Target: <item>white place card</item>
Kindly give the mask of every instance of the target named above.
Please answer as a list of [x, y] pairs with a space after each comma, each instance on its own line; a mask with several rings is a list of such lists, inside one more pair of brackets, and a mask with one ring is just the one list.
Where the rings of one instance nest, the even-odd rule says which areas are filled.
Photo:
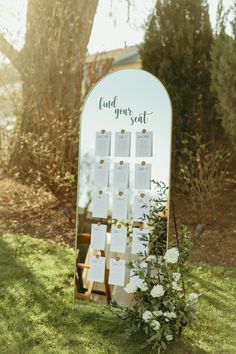
[[95, 156], [108, 156], [110, 155], [111, 137], [111, 132], [103, 130], [99, 132], [96, 132], [95, 152]]
[[135, 164], [135, 187], [134, 187], [135, 189], [148, 190], [151, 188], [151, 164], [146, 164], [144, 161], [139, 164]]
[[143, 221], [147, 220], [147, 215], [149, 215], [150, 209], [150, 196], [149, 194], [141, 193], [139, 195], [135, 195], [134, 197], [133, 216], [133, 220], [136, 221]]
[[148, 131], [148, 132], [144, 129], [140, 132], [136, 132], [136, 157], [152, 157], [153, 155], [153, 133], [152, 131]]
[[115, 135], [115, 156], [125, 157], [129, 157], [130, 155], [130, 148], [131, 134], [130, 132], [126, 132], [123, 130], [120, 132], [116, 132]]
[[124, 189], [128, 188], [129, 182], [130, 165], [129, 163], [125, 163], [122, 161], [118, 162], [120, 163], [115, 163], [114, 166], [113, 186], [115, 188], [124, 188]]
[[95, 162], [95, 171], [94, 176], [95, 186], [100, 187], [106, 187], [108, 186], [109, 174], [109, 161], [105, 160], [100, 160], [99, 162]]
[[90, 262], [90, 268], [88, 274], [88, 280], [93, 281], [104, 283], [105, 271], [105, 257], [101, 257], [92, 256]]
[[105, 249], [106, 237], [107, 229], [107, 225], [97, 224], [92, 224], [91, 233], [91, 247], [96, 250], [103, 250]]
[[113, 195], [112, 212], [112, 217], [113, 219], [122, 220], [127, 220], [128, 208], [128, 197], [127, 193], [121, 192], [116, 193]]
[[112, 285], [124, 286], [125, 278], [125, 272], [126, 268], [125, 265], [125, 260], [116, 260], [115, 258], [111, 258], [110, 261], [109, 278], [108, 283]]
[[[149, 230], [147, 229], [133, 228], [132, 242], [131, 253], [134, 254], [138, 254], [142, 253], [142, 255], [146, 255], [144, 254], [147, 253], [148, 249], [147, 247], [148, 245], [148, 241], [146, 241], [146, 237], [147, 238], [149, 238]], [[142, 240], [143, 237], [145, 240]]]
[[103, 218], [107, 218], [108, 210], [108, 194], [101, 191], [99, 191], [93, 193], [92, 202], [92, 217]]
[[125, 253], [126, 251], [127, 232], [127, 228], [125, 226], [121, 225], [115, 226], [117, 225], [112, 225], [111, 234], [110, 251], [113, 252]]

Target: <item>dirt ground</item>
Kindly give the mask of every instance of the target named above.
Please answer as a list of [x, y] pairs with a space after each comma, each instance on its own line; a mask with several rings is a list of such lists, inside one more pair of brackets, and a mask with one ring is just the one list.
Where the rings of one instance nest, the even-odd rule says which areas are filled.
[[[74, 247], [75, 229], [73, 219], [71, 224], [64, 214], [63, 210], [64, 206], [60, 204], [52, 194], [47, 192], [43, 188], [37, 190], [32, 187], [26, 186], [13, 179], [3, 178], [0, 181], [0, 234], [5, 233], [27, 234], [48, 240], [71, 247]], [[217, 221], [207, 226], [200, 238], [193, 237], [193, 241], [192, 260], [196, 262], [204, 262], [205, 264], [227, 266], [236, 266], [236, 183], [235, 179], [228, 179], [226, 183], [225, 188], [220, 198]], [[179, 198], [175, 198], [175, 205], [176, 217], [178, 225], [185, 224], [189, 227], [193, 235], [196, 227], [196, 219], [191, 210], [188, 200], [184, 200]], [[171, 238], [174, 238], [173, 216], [170, 219], [170, 232]]]
[[[236, 267], [236, 180], [231, 178], [230, 178], [225, 181], [225, 187], [222, 193], [219, 197], [217, 209], [217, 217], [216, 221], [209, 224], [206, 224], [204, 232], [198, 237], [194, 236], [197, 224], [197, 218], [191, 210], [191, 203], [187, 200], [183, 200], [183, 198], [176, 198], [175, 205], [176, 203], [175, 209], [178, 226], [182, 224], [186, 224], [191, 232], [193, 244], [192, 254], [191, 256], [193, 261], [198, 263], [201, 262], [215, 266], [221, 266]], [[173, 221], [173, 216], [170, 219], [170, 234], [172, 240], [175, 237]]]
[[63, 212], [63, 206], [61, 206], [53, 195], [43, 189], [35, 189], [32, 187], [24, 185], [13, 179], [3, 178], [0, 182], [0, 234], [5, 233], [12, 233], [28, 235], [50, 240], [55, 242], [73, 247], [74, 243], [75, 231], [73, 226], [68, 221]]

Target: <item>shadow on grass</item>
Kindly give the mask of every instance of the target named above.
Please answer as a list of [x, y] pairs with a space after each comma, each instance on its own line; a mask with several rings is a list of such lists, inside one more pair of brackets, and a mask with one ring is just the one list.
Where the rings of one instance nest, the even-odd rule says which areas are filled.
[[[7, 341], [7, 344], [5, 340], [5, 347], [1, 346], [1, 350], [6, 350], [6, 353], [9, 353], [7, 346], [17, 338], [18, 340], [18, 348], [20, 352], [29, 347], [33, 347], [41, 342], [46, 331], [50, 326], [50, 332], [56, 334], [61, 330], [58, 326], [58, 319], [63, 325], [63, 320], [69, 313], [72, 309], [57, 295], [52, 295], [53, 291], [53, 286], [49, 290], [40, 277], [35, 276], [35, 272], [26, 265], [25, 262], [19, 259], [21, 253], [27, 254], [20, 249], [24, 243], [18, 242], [17, 248], [12, 248], [6, 240], [1, 237], [0, 240], [1, 258], [0, 265], [0, 281], [1, 285], [0, 294], [0, 305], [1, 321], [5, 322]], [[38, 249], [31, 244], [31, 253], [37, 253]], [[37, 334], [34, 329], [38, 326], [42, 330]], [[37, 260], [34, 265], [37, 269]], [[3, 330], [0, 336], [0, 339], [3, 335]]]
[[[145, 341], [145, 335], [137, 335], [127, 340], [123, 335], [125, 323], [120, 320], [113, 314], [105, 309], [103, 305], [94, 304], [89, 302], [76, 301], [75, 309], [73, 312], [73, 254], [67, 250], [46, 242], [31, 238], [14, 236], [0, 237], [0, 354], [6, 354], [49, 353], [72, 354], [77, 353], [81, 354], [118, 353], [124, 354], [155, 353], [149, 349], [140, 349]], [[198, 335], [187, 334], [177, 343], [170, 347], [167, 354], [204, 354], [210, 352], [205, 350], [204, 342], [208, 342], [208, 335], [203, 332], [207, 329], [199, 324]], [[224, 296], [224, 290], [219, 285], [220, 283], [215, 284], [210, 280], [211, 272], [206, 271], [201, 275], [196, 273], [193, 277], [197, 284], [196, 292], [200, 288], [212, 290], [213, 296], [210, 292], [203, 296], [203, 310], [217, 306], [215, 296]], [[210, 333], [215, 330], [214, 324], [207, 323]], [[221, 312], [226, 311], [225, 303], [219, 305]], [[215, 317], [206, 315], [204, 320], [209, 321]], [[198, 336], [204, 337], [202, 344], [198, 342]]]
[[177, 354], [175, 353], [182, 354], [204, 354], [209, 353], [203, 349], [199, 348], [195, 343], [191, 345], [191, 343], [187, 343], [183, 340], [181, 340], [177, 343], [173, 343], [169, 348], [167, 352], [169, 354]]
[[[223, 313], [223, 312], [227, 313], [229, 310], [229, 304], [233, 295], [234, 290], [231, 288], [231, 284], [228, 284], [228, 288], [226, 291], [226, 284], [221, 283], [225, 280], [223, 276], [225, 270], [219, 271], [215, 274], [213, 280], [212, 279], [213, 272], [208, 274], [209, 278], [205, 279], [197, 274], [191, 274], [191, 278], [196, 282], [198, 288], [194, 287], [193, 288], [194, 291], [198, 292], [200, 286], [200, 289], [204, 289], [203, 297], [208, 303], [211, 306]], [[231, 273], [232, 279], [236, 279], [236, 270], [232, 269], [230, 272], [228, 269], [227, 273]], [[222, 286], [215, 284], [217, 277]]]
[[[123, 328], [117, 322], [116, 316], [101, 310], [105, 307], [86, 303], [77, 302], [73, 312], [73, 274], [58, 271], [58, 276], [54, 276], [57, 272], [52, 266], [58, 263], [68, 265], [68, 257], [57, 251], [56, 246], [51, 245], [43, 247], [41, 251], [37, 241], [17, 238], [13, 239], [10, 243], [8, 238], [0, 237], [0, 328], [0, 340], [1, 354], [11, 354], [26, 353], [38, 347], [42, 352], [57, 353], [63, 349], [65, 353], [97, 353], [99, 347], [101, 353], [109, 352], [122, 353], [124, 342], [130, 353], [136, 353], [138, 348], [132, 352], [132, 345], [122, 337]], [[44, 262], [49, 263], [48, 274], [46, 269], [42, 269]], [[29, 264], [28, 257], [31, 259], [31, 268]], [[137, 338], [136, 342], [143, 342]], [[53, 256], [54, 262], [50, 262]], [[109, 347], [112, 351], [106, 351]]]

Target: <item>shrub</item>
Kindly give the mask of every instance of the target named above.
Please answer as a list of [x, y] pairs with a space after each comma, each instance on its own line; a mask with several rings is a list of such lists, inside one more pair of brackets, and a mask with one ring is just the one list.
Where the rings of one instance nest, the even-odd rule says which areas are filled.
[[181, 335], [183, 328], [190, 324], [196, 318], [198, 295], [194, 293], [186, 295], [186, 285], [183, 280], [183, 275], [191, 270], [186, 264], [189, 254], [189, 250], [191, 242], [190, 236], [185, 227], [182, 229], [183, 243], [181, 249], [174, 247], [166, 250], [167, 228], [167, 220], [163, 212], [165, 208], [166, 196], [167, 188], [162, 184], [156, 183], [159, 197], [152, 201], [151, 212], [148, 218], [150, 227], [149, 240], [149, 252], [141, 255], [139, 260], [130, 263], [129, 265], [133, 272], [130, 282], [125, 288], [126, 292], [130, 293], [134, 293], [134, 305], [125, 311], [124, 318], [129, 326], [127, 333], [132, 334], [141, 330], [145, 332], [147, 336], [147, 343], [158, 353], [167, 349], [168, 344], [175, 340]]
[[[198, 218], [198, 221], [203, 223], [210, 222], [216, 219], [216, 211], [218, 199], [224, 185], [224, 180], [230, 159], [230, 152], [225, 147], [213, 148], [213, 144], [209, 142], [205, 144], [201, 142], [201, 137], [198, 135], [190, 136], [185, 134], [185, 139], [182, 140], [182, 144], [183, 148], [182, 151], [183, 158], [181, 162], [180, 169], [181, 181], [179, 185], [180, 189], [185, 195], [187, 194], [190, 198], [190, 203], [192, 210]], [[193, 144], [195, 146], [194, 153], [192, 149]]]

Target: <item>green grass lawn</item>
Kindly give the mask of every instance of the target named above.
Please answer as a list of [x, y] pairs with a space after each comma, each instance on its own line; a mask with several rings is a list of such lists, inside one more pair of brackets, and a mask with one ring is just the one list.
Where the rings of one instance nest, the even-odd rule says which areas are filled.
[[[87, 302], [77, 301], [73, 311], [73, 255], [72, 251], [38, 239], [13, 235], [5, 235], [0, 238], [0, 354], [51, 353], [61, 354], [86, 353], [152, 353], [151, 351], [140, 349], [144, 341], [144, 336], [137, 336], [127, 340], [123, 335], [124, 323], [103, 306]], [[236, 269], [220, 268], [212, 268], [204, 266], [194, 266], [193, 278], [196, 282], [192, 290], [203, 293], [199, 308], [200, 321], [193, 329], [186, 329], [180, 342], [172, 347], [167, 353], [174, 354], [179, 353], [183, 354], [202, 353], [236, 354], [236, 305], [235, 301], [236, 291]]]

